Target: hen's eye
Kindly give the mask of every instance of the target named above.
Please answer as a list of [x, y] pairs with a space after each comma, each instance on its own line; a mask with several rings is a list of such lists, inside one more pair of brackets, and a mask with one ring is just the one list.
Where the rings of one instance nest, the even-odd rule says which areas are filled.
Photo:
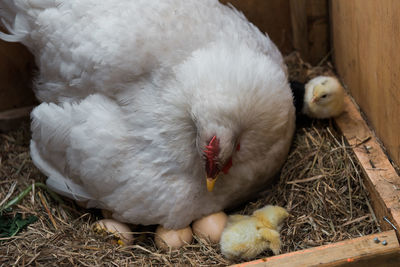
[[238, 143], [236, 147], [236, 151], [239, 151], [240, 149], [240, 143]]

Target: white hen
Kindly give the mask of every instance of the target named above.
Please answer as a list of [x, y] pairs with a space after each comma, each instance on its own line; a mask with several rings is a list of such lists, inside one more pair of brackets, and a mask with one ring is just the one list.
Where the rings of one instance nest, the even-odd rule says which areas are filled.
[[[253, 194], [279, 170], [287, 155], [293, 134], [295, 117], [292, 97], [282, 56], [270, 39], [248, 22], [241, 13], [214, 0], [168, 0], [158, 1], [136, 0], [2, 0], [0, 5], [3, 22], [11, 34], [1, 34], [0, 39], [24, 43], [33, 53], [40, 71], [36, 84], [36, 95], [43, 103], [33, 111], [31, 152], [34, 162], [48, 177], [47, 183], [55, 191], [78, 200], [89, 200], [88, 206], [112, 210], [114, 218], [125, 222], [145, 224], [161, 224], [167, 228], [181, 228], [190, 224], [193, 220], [222, 209]], [[207, 192], [206, 175], [210, 191], [215, 180], [215, 190]]]

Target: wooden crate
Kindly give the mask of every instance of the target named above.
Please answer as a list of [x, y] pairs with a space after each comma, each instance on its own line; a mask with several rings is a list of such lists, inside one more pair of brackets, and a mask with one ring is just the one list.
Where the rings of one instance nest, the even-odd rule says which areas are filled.
[[[397, 73], [400, 63], [397, 53], [400, 36], [400, 20], [395, 11], [400, 9], [400, 2], [396, 0], [333, 0], [219, 0], [224, 3], [230, 2], [263, 31], [267, 32], [284, 54], [296, 49], [301, 52], [303, 57], [315, 65], [334, 49], [333, 57], [340, 76], [366, 115], [393, 159], [400, 163], [400, 103], [400, 79]], [[328, 245], [281, 255], [241, 264], [238, 266], [364, 266], [368, 265], [387, 266], [400, 266], [400, 248], [397, 237], [400, 224], [400, 178], [391, 164], [374, 133], [363, 118], [357, 106], [350, 97], [346, 97], [346, 111], [336, 120], [336, 124], [352, 147], [366, 177], [365, 183], [369, 191], [375, 214], [384, 232]], [[0, 41], [0, 124], [7, 129], [14, 126], [15, 118], [26, 117], [35, 101], [30, 86], [34, 66], [32, 56], [21, 46]], [[386, 240], [388, 245], [373, 242], [376, 237], [381, 241]]]

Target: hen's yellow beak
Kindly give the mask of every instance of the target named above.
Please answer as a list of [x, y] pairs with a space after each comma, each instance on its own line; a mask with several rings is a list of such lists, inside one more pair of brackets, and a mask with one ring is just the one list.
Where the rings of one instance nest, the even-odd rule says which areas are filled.
[[212, 178], [207, 177], [206, 179], [207, 185], [207, 190], [210, 192], [212, 192], [216, 181], [218, 177]]

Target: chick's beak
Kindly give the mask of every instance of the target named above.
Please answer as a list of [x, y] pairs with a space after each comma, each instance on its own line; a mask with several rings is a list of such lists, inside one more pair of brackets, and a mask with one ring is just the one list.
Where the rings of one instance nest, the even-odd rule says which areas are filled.
[[316, 85], [313, 90], [313, 96], [311, 100], [312, 103], [314, 103], [318, 101], [319, 100], [319, 96], [317, 95], [320, 95], [322, 90], [323, 90], [323, 86], [321, 85]]
[[207, 189], [210, 192], [212, 192], [216, 181], [218, 177], [217, 175], [215, 178], [206, 177]]

